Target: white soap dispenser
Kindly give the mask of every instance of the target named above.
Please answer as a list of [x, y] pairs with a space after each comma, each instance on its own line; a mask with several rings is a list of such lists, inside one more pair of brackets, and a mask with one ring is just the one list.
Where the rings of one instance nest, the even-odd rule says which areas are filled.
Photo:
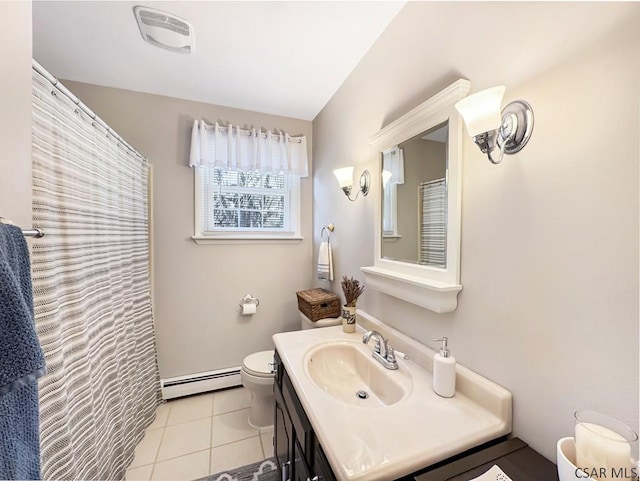
[[453, 397], [455, 393], [456, 375], [456, 360], [450, 353], [447, 346], [448, 338], [444, 337], [440, 339], [433, 339], [433, 341], [442, 341], [442, 346], [439, 352], [435, 354], [433, 364], [433, 390], [439, 395], [443, 397]]

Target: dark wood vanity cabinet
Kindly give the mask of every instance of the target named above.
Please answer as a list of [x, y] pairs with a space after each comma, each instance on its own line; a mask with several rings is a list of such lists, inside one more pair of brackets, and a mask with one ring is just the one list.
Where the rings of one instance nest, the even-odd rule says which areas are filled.
[[472, 480], [488, 471], [494, 465], [499, 466], [508, 477], [515, 481], [558, 481], [557, 469], [556, 465], [531, 448], [524, 442], [518, 438], [513, 438], [488, 446], [483, 449], [457, 456], [450, 460], [445, 461], [424, 470], [422, 474], [418, 474], [408, 478], [406, 481], [467, 481]]
[[[275, 387], [275, 411], [274, 434], [274, 453], [280, 470], [289, 470], [290, 460], [293, 459], [293, 429], [290, 417], [284, 405], [281, 394], [280, 389]], [[281, 479], [289, 479], [288, 476], [282, 476]]]
[[276, 350], [275, 357], [276, 368], [274, 385], [275, 405], [274, 436], [274, 452], [280, 472], [282, 481], [336, 481], [327, 459], [314, 433], [308, 418], [304, 411], [287, 373]]

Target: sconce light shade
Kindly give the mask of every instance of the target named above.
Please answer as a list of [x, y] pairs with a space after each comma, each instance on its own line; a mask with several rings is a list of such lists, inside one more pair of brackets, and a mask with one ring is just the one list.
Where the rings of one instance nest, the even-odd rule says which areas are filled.
[[345, 168], [335, 169], [333, 172], [337, 179], [340, 187], [343, 189], [347, 187], [351, 188], [353, 184], [353, 175], [354, 167], [343, 167]]
[[[457, 102], [455, 106], [465, 122], [467, 131], [481, 151], [487, 155], [490, 162], [497, 164], [501, 162], [504, 154], [512, 154], [518, 152], [527, 144], [533, 129], [533, 112], [530, 105], [521, 99], [509, 103], [501, 111], [501, 105], [505, 90], [504, 85], [484, 90], [469, 96]], [[499, 154], [498, 158], [493, 155], [497, 150]]]
[[343, 167], [345, 168], [335, 169], [333, 172], [336, 177], [341, 188], [350, 201], [354, 201], [361, 192], [365, 196], [368, 194], [370, 185], [370, 175], [368, 170], [364, 170], [361, 175], [359, 185], [360, 189], [354, 198], [351, 198], [350, 194], [353, 186], [353, 175], [354, 167]]
[[468, 135], [472, 137], [482, 133], [494, 130], [499, 128], [501, 123], [501, 107], [502, 101], [506, 88], [505, 86], [499, 86], [484, 90], [463, 99], [456, 103], [455, 107], [463, 118], [465, 123]]

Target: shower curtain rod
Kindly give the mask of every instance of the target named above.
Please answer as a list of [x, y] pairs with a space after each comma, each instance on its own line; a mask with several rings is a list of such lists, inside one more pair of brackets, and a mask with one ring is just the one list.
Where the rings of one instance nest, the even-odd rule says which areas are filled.
[[34, 229], [25, 230], [25, 229], [22, 230], [22, 234], [26, 237], [31, 237], [40, 238], [45, 236], [45, 234], [43, 230], [38, 228], [34, 228]]
[[71, 92], [55, 77], [51, 74], [34, 59], [32, 59], [32, 69], [47, 79], [56, 89], [58, 91], [64, 95], [95, 122], [99, 124], [103, 128], [121, 144], [146, 163], [149, 161], [138, 152], [116, 132], [110, 127], [94, 112]]
[[[45, 231], [37, 227], [32, 229], [21, 229], [22, 233], [25, 237], [31, 237], [40, 238], [45, 236]], [[15, 225], [13, 221], [4, 217], [0, 216], [0, 224]]]

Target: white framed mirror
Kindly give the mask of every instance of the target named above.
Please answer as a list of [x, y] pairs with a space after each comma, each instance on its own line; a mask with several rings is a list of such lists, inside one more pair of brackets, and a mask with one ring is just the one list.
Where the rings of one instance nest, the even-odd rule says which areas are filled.
[[369, 141], [379, 154], [378, 186], [372, 190], [376, 194], [375, 251], [374, 266], [362, 267], [366, 282], [369, 287], [439, 313], [450, 312], [457, 308], [457, 294], [463, 289], [460, 280], [461, 183], [462, 175], [462, 145], [463, 123], [454, 107], [455, 103], [466, 96], [470, 89], [470, 81], [460, 79], [376, 133]]

